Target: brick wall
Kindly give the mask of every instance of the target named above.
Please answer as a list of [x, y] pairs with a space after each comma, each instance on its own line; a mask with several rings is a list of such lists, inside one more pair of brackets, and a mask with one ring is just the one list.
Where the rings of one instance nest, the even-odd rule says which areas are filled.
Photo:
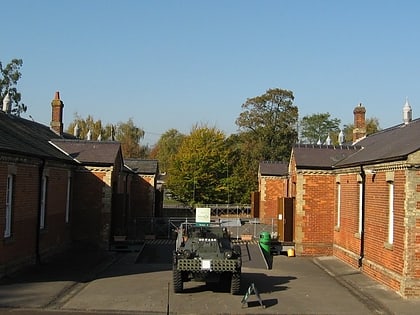
[[[12, 235], [10, 238], [4, 238], [4, 224], [0, 224], [0, 264], [0, 275], [9, 273], [23, 265], [35, 262], [36, 252], [36, 235], [39, 224], [38, 219], [39, 203], [40, 161], [26, 158], [24, 164], [18, 158], [16, 164], [11, 157], [10, 161], [0, 162], [0, 208], [0, 221], [5, 223], [5, 203], [6, 179], [9, 172], [14, 175]], [[69, 232], [65, 219], [67, 188], [68, 168], [51, 167], [47, 164], [45, 168], [48, 179], [46, 213], [46, 227], [40, 234], [40, 244], [39, 249], [41, 257], [51, 254], [67, 245], [70, 239]]]
[[72, 232], [72, 239], [76, 241], [82, 241], [95, 244], [99, 244], [101, 241], [101, 227], [98, 223], [102, 222], [103, 200], [103, 193], [107, 185], [104, 181], [104, 177], [106, 176], [106, 171], [98, 171], [93, 172], [85, 171], [77, 171], [74, 175], [74, 183], [73, 192], [74, 200], [72, 210], [72, 215], [71, 222], [73, 227]]
[[[375, 280], [384, 284], [406, 297], [415, 296], [420, 296], [419, 258], [416, 252], [420, 238], [415, 239], [418, 234], [417, 217], [418, 193], [416, 193], [416, 183], [420, 183], [420, 176], [413, 171], [396, 167], [389, 166], [382, 171], [377, 171], [373, 174], [366, 174], [365, 187], [365, 214], [364, 247], [362, 266], [362, 271]], [[347, 174], [341, 174], [336, 178], [341, 187], [340, 226], [335, 225], [334, 238], [334, 255], [353, 266], [358, 268], [358, 262], [361, 252], [361, 236], [359, 232], [359, 200], [360, 196], [359, 185], [361, 178], [357, 172]], [[389, 207], [390, 184], [394, 189], [393, 216], [393, 243], [388, 243], [389, 221], [390, 216]], [[336, 204], [335, 220], [337, 224], [337, 206]]]
[[286, 197], [286, 191], [287, 180], [281, 177], [271, 176], [261, 176], [260, 181], [260, 209], [260, 219], [268, 219], [277, 218], [278, 212], [278, 197]]
[[327, 174], [316, 174], [307, 173], [303, 174], [298, 174], [296, 178], [297, 182], [296, 194], [295, 223], [295, 235], [296, 253], [299, 255], [309, 256], [332, 255], [333, 249], [333, 232], [334, 220], [335, 198], [335, 176]]

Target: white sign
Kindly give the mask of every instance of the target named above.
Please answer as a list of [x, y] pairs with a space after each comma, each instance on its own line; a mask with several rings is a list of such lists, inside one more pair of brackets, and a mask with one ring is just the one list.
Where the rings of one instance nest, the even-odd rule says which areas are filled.
[[209, 208], [196, 208], [196, 223], [210, 223], [211, 219], [211, 209]]

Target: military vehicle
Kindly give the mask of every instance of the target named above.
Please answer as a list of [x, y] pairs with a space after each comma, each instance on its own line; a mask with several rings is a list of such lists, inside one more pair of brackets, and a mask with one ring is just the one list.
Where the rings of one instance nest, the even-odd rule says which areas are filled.
[[175, 293], [182, 293], [184, 282], [193, 281], [199, 281], [209, 283], [217, 283], [223, 286], [233, 294], [240, 294], [242, 260], [241, 259], [241, 249], [239, 245], [233, 245], [228, 230], [220, 226], [210, 224], [206, 226], [200, 226], [182, 223], [177, 232], [176, 248], [173, 254], [173, 285]]

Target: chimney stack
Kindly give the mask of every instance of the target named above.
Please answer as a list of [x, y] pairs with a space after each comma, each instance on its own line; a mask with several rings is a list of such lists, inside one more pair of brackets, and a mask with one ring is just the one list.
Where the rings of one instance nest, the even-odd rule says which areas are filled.
[[59, 92], [57, 91], [54, 98], [51, 103], [52, 109], [52, 115], [51, 126], [50, 124], [51, 129], [59, 135], [62, 135], [63, 131], [63, 122], [62, 118], [63, 114], [63, 109], [64, 105], [60, 98]]
[[365, 116], [366, 110], [364, 106], [360, 103], [355, 108], [353, 112], [354, 116], [353, 142], [354, 143], [358, 140], [366, 136], [366, 127]]

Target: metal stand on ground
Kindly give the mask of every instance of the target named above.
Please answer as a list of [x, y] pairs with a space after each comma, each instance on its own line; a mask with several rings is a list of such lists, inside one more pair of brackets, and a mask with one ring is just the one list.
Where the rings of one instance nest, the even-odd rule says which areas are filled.
[[170, 282], [168, 282], [168, 286], [167, 299], [167, 313], [165, 314], [169, 315], [169, 309], [170, 311], [169, 302], [169, 298], [170, 286]]
[[248, 301], [247, 301], [249, 297], [252, 293], [254, 293], [258, 300], [258, 301], [262, 308], [265, 308], [265, 306], [262, 301], [260, 296], [254, 284], [252, 282], [247, 291], [242, 299], [241, 303], [243, 308], [246, 303], [248, 307]]

